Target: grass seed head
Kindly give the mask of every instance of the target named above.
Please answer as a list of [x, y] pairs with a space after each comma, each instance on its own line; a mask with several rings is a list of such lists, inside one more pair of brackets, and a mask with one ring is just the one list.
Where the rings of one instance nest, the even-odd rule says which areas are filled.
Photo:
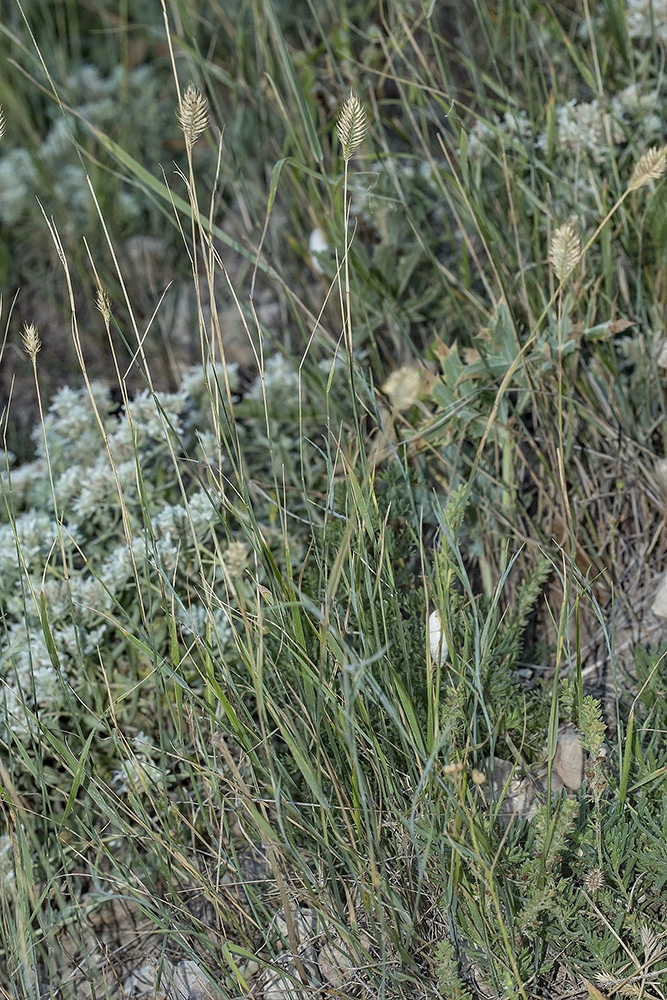
[[660, 937], [646, 924], [640, 924], [640, 937], [644, 952], [644, 958], [646, 962], [650, 962], [653, 957], [659, 957], [660, 947]]
[[6, 127], [6, 121], [2, 105], [0, 105], [0, 140], [4, 135]]
[[633, 170], [628, 186], [629, 190], [636, 190], [648, 184], [652, 181], [657, 181], [663, 176], [667, 162], [667, 145], [660, 148], [652, 147], [640, 157]]
[[549, 250], [549, 260], [559, 281], [564, 281], [576, 266], [581, 257], [582, 245], [576, 217], [572, 216], [567, 222], [557, 228], [552, 238]]
[[39, 338], [37, 329], [35, 325], [26, 323], [22, 335], [22, 339], [24, 350], [34, 364], [38, 353], [41, 348], [41, 342]]
[[96, 306], [102, 315], [106, 324], [109, 324], [111, 313], [111, 303], [108, 294], [105, 290], [99, 289], [98, 288], [96, 296]]
[[589, 871], [585, 878], [585, 888], [592, 897], [595, 898], [599, 891], [604, 887], [606, 879], [604, 874], [600, 868], [594, 868]]
[[243, 541], [234, 541], [230, 542], [223, 558], [224, 569], [230, 578], [234, 579], [241, 576], [248, 562], [249, 554], [248, 546]]
[[351, 91], [340, 112], [337, 125], [337, 134], [342, 147], [343, 157], [346, 162], [352, 157], [365, 138], [367, 127], [366, 115], [355, 93]]
[[606, 725], [603, 720], [600, 702], [591, 696], [585, 696], [582, 704], [580, 721], [581, 741], [584, 749], [592, 760], [602, 756], [606, 729]]
[[192, 149], [199, 136], [205, 131], [209, 124], [207, 105], [206, 99], [199, 89], [190, 83], [186, 89], [180, 104], [178, 116], [181, 127], [183, 131], [188, 149]]
[[388, 397], [393, 407], [400, 411], [408, 409], [417, 401], [421, 386], [421, 374], [416, 366], [404, 365], [392, 372], [387, 379], [382, 387], [383, 391]]

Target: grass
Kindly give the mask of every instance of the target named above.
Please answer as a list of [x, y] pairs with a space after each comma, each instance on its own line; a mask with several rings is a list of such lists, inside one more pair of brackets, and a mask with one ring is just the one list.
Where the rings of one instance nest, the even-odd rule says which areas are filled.
[[[663, 6], [592, 2], [577, 10], [519, 5], [317, 4], [245, 3], [232, 16], [222, 3], [86, 7], [70, 0], [54, 8], [17, 3], [1, 27], [8, 58], [0, 82], [6, 125], [0, 164], [0, 216], [9, 250], [0, 264], [7, 328], [3, 356], [5, 469], [2, 476], [0, 712], [0, 987], [9, 998], [134, 996], [383, 997], [663, 997], [665, 993], [665, 647], [651, 606], [664, 549], [664, 316], [665, 276]], [[565, 746], [581, 765], [575, 781], [563, 781]], [[428, 629], [436, 610], [448, 651]]]

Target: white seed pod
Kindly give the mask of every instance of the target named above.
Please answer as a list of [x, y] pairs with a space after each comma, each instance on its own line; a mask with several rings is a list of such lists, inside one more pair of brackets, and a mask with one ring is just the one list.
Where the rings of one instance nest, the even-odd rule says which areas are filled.
[[331, 248], [325, 234], [321, 228], [317, 227], [311, 231], [309, 238], [309, 248], [310, 260], [313, 271], [319, 275], [325, 275], [325, 270], [319, 258], [319, 254], [331, 253]]
[[449, 651], [439, 612], [435, 609], [429, 617], [428, 626], [428, 634], [430, 654], [434, 662], [441, 667], [447, 660]]

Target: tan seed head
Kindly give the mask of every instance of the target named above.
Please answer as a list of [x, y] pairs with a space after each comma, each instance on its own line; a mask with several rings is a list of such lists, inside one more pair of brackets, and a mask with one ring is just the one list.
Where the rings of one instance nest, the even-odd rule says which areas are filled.
[[178, 116], [188, 149], [192, 149], [199, 136], [205, 131], [209, 124], [206, 98], [191, 82], [186, 89], [180, 104]]
[[111, 313], [111, 304], [110, 299], [106, 290], [98, 289], [96, 296], [96, 306], [102, 315], [106, 324], [109, 324]]
[[663, 176], [667, 162], [667, 145], [661, 148], [653, 147], [641, 156], [634, 168], [628, 186], [629, 190], [636, 190], [648, 184], [652, 181], [657, 181]]
[[382, 388], [393, 406], [400, 411], [408, 409], [417, 401], [421, 387], [421, 375], [419, 369], [414, 366], [406, 365], [397, 369], [389, 375]]
[[37, 329], [34, 324], [25, 324], [22, 335], [22, 339], [24, 350], [31, 360], [35, 365], [37, 355], [41, 347], [41, 342], [39, 338]]
[[601, 869], [595, 868], [588, 872], [585, 878], [585, 887], [594, 899], [597, 894], [605, 885], [605, 876]]
[[337, 134], [342, 147], [343, 158], [347, 162], [354, 154], [365, 138], [367, 127], [366, 115], [356, 95], [352, 90], [342, 106], [337, 125]]
[[241, 576], [247, 564], [249, 556], [248, 546], [243, 541], [231, 541], [223, 557], [223, 562], [224, 568], [229, 578], [234, 579]]
[[573, 216], [565, 223], [557, 228], [552, 238], [549, 250], [549, 260], [559, 281], [564, 281], [577, 265], [581, 257], [582, 245], [579, 233], [577, 219]]

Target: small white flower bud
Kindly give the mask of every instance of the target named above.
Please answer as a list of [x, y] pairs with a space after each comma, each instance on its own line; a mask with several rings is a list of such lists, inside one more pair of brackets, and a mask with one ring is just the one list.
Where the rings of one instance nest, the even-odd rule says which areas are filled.
[[430, 652], [434, 662], [439, 666], [443, 666], [448, 657], [448, 645], [443, 630], [439, 612], [436, 610], [431, 613], [428, 623], [428, 635]]
[[324, 232], [317, 226], [312, 231], [309, 238], [309, 250], [311, 261], [311, 265], [316, 274], [321, 275], [325, 275], [325, 270], [319, 258], [319, 254], [330, 253], [331, 249]]

